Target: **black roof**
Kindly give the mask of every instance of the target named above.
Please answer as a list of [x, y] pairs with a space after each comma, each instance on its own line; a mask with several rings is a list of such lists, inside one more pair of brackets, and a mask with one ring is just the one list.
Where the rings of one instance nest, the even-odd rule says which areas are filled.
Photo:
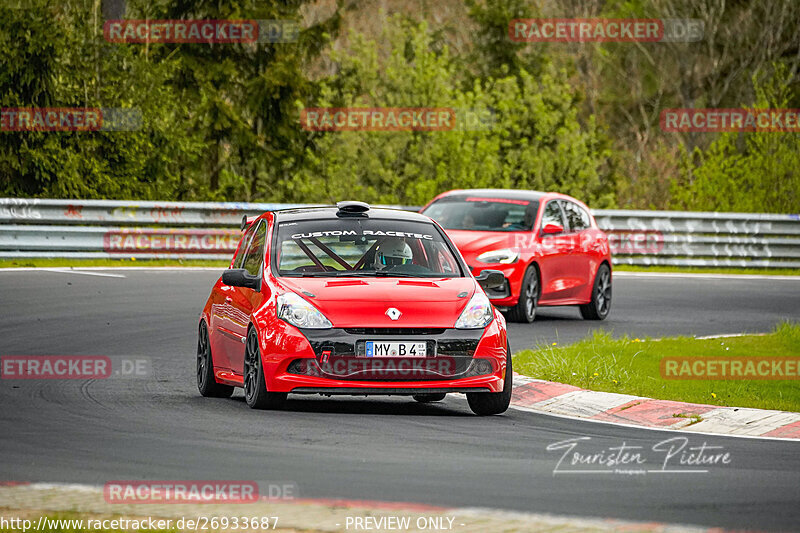
[[[276, 219], [279, 222], [298, 220], [319, 219], [337, 219], [338, 208], [334, 206], [319, 207], [293, 208], [275, 211]], [[408, 221], [431, 222], [428, 217], [415, 212], [398, 209], [378, 208], [371, 208], [365, 213], [367, 217], [373, 219], [404, 220]]]
[[442, 198], [455, 199], [477, 196], [488, 198], [507, 199], [519, 200], [538, 201], [547, 193], [538, 191], [529, 190], [507, 189], [464, 189], [460, 190], [455, 190], [445, 193]]

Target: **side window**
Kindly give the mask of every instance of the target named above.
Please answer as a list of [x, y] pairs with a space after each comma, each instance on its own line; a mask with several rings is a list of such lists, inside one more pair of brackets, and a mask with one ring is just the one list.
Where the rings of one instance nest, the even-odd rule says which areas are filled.
[[262, 220], [256, 229], [249, 246], [241, 268], [246, 269], [250, 275], [258, 275], [260, 271], [263, 262], [265, 239], [266, 241], [266, 225]]
[[568, 220], [570, 229], [573, 231], [581, 231], [590, 227], [590, 220], [588, 214], [581, 207], [574, 203], [569, 201], [564, 201], [563, 204], [565, 213]]
[[561, 226], [566, 229], [566, 225], [563, 218], [561, 209], [558, 204], [558, 201], [552, 200], [546, 206], [542, 218], [541, 228], [543, 228], [549, 224], [553, 224]]
[[243, 268], [242, 265], [251, 239], [256, 229], [255, 224], [251, 224], [245, 232], [241, 239], [241, 240], [234, 257], [231, 268], [236, 269]]
[[586, 228], [591, 228], [592, 226], [591, 222], [591, 218], [588, 212], [584, 209], [580, 207], [578, 207], [582, 220]]

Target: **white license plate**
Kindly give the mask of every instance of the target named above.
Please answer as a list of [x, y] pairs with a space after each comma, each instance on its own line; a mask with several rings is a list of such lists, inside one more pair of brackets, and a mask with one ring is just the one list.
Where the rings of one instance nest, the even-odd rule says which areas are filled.
[[426, 357], [426, 342], [394, 342], [366, 341], [366, 357]]

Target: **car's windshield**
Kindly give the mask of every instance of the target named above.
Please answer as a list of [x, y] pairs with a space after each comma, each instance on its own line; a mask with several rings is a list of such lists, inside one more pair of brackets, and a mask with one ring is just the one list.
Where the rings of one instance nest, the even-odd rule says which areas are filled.
[[305, 220], [280, 223], [277, 229], [272, 263], [274, 272], [279, 276], [310, 277], [350, 277], [354, 276], [421, 277], [460, 277], [464, 275], [459, 263], [438, 228], [430, 223], [353, 217], [330, 220]]
[[473, 197], [443, 198], [433, 203], [423, 213], [434, 219], [446, 229], [459, 230], [494, 231], [527, 231], [532, 230], [539, 203], [534, 200]]

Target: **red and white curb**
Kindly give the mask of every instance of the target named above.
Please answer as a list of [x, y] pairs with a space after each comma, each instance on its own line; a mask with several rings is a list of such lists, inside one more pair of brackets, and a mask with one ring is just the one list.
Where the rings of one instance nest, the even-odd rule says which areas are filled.
[[661, 429], [668, 429], [702, 433], [800, 440], [800, 413], [748, 408], [724, 407], [655, 399], [616, 393], [591, 391], [570, 385], [530, 378], [515, 373], [511, 406], [517, 408], [594, 421]]

